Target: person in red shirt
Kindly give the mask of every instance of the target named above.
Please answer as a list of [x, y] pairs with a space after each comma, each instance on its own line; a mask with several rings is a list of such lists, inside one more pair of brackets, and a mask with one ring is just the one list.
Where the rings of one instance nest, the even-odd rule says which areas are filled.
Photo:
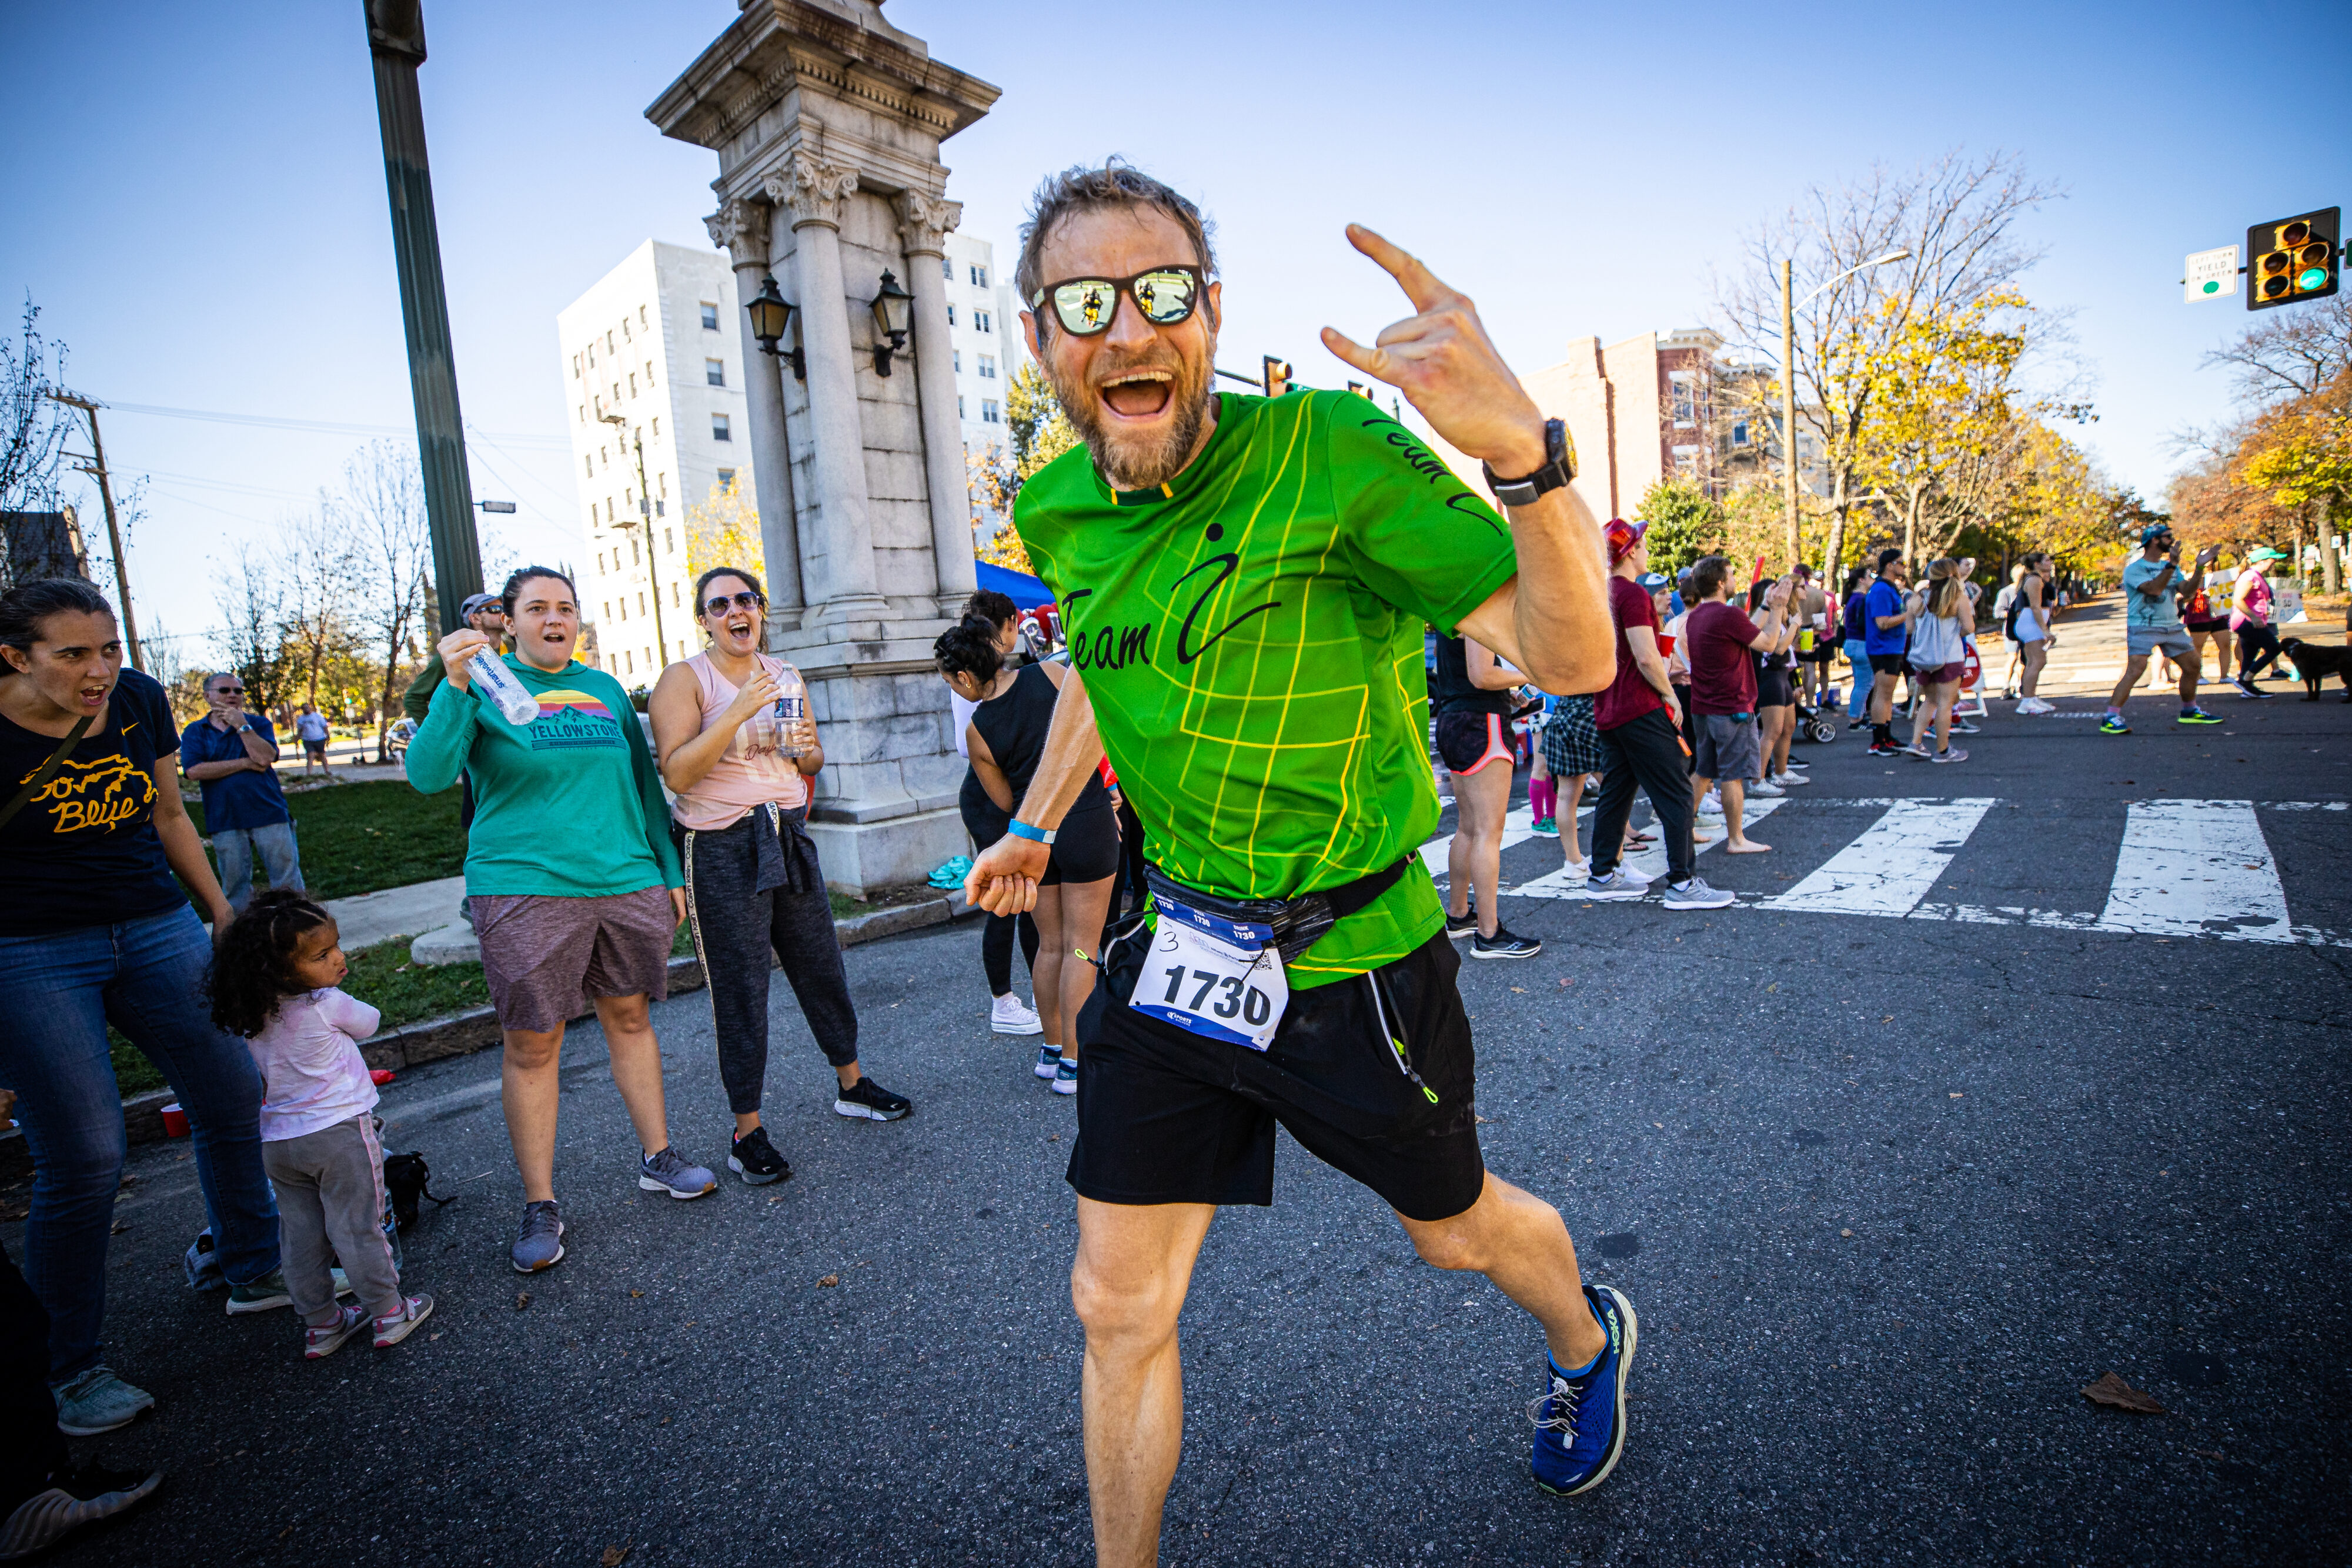
[[1592, 870], [1583, 896], [1599, 901], [1632, 901], [1645, 896], [1649, 879], [1621, 866], [1623, 837], [1637, 785], [1647, 795], [1668, 859], [1668, 887], [1663, 903], [1670, 909], [1718, 909], [1735, 901], [1732, 894], [1710, 888], [1694, 873], [1693, 805], [1678, 729], [1679, 707], [1657, 640], [1659, 625], [1652, 598], [1636, 580], [1648, 570], [1644, 523], [1612, 519], [1604, 530], [1612, 573], [1609, 589], [1616, 646], [1615, 677], [1596, 697], [1596, 716], [1607, 764], [1593, 821]]
[[1767, 590], [1762, 627], [1727, 601], [1729, 563], [1720, 556], [1701, 559], [1692, 571], [1692, 590], [1700, 601], [1690, 612], [1684, 630], [1691, 674], [1691, 727], [1695, 742], [1694, 800], [1704, 795], [1711, 785], [1718, 787], [1727, 830], [1727, 853], [1764, 853], [1770, 846], [1746, 837], [1742, 829], [1746, 782], [1759, 772], [1762, 753], [1758, 721], [1758, 687], [1752, 653], [1770, 653], [1786, 646], [1790, 635], [1786, 622], [1793, 582], [1786, 576]]

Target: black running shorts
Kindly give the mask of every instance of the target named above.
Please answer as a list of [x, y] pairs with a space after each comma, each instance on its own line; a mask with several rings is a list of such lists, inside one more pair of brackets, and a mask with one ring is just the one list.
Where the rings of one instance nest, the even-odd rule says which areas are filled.
[[[1199, 1037], [1127, 1007], [1150, 948], [1148, 931], [1113, 945], [1105, 975], [1078, 1019], [1077, 1133], [1066, 1177], [1080, 1195], [1107, 1204], [1271, 1204], [1276, 1123], [1311, 1154], [1372, 1189], [1397, 1212], [1419, 1221], [1443, 1220], [1470, 1208], [1484, 1187], [1485, 1169], [1475, 1132], [1474, 1054], [1468, 1022], [1455, 985], [1461, 957], [1443, 933], [1376, 973], [1295, 992], [1267, 1052]], [[1374, 983], [1420, 1084], [1406, 1075], [1375, 1019]]]
[[1071, 811], [1064, 820], [1057, 831], [1046, 872], [1040, 879], [1040, 885], [1094, 883], [1115, 875], [1119, 866], [1119, 843], [1118, 818], [1106, 800], [1100, 809]]
[[1904, 656], [1899, 653], [1869, 653], [1867, 657], [1874, 674], [1901, 674], [1906, 672], [1907, 665]]

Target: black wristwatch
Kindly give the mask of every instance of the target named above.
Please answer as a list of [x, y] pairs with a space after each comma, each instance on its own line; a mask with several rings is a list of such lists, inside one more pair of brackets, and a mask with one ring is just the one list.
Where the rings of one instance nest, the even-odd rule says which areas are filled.
[[1497, 476], [1490, 464], [1482, 464], [1485, 479], [1499, 503], [1508, 508], [1531, 505], [1546, 492], [1567, 486], [1575, 476], [1574, 451], [1563, 421], [1555, 417], [1545, 422], [1546, 463], [1532, 474], [1520, 479], [1504, 480]]

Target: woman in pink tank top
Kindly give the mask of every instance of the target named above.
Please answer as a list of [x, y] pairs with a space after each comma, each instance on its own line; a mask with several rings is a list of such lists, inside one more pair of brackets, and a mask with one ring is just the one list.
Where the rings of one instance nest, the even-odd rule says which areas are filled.
[[[799, 685], [798, 672], [763, 651], [765, 596], [757, 576], [740, 568], [706, 570], [696, 583], [697, 621], [710, 642], [702, 653], [664, 671], [647, 705], [662, 775], [673, 794], [673, 828], [684, 866], [688, 916], [711, 999], [722, 1080], [736, 1124], [728, 1166], [753, 1185], [782, 1179], [791, 1173], [761, 1122], [768, 1046], [770, 952], [778, 958], [819, 1046], [835, 1071], [839, 1087], [835, 1108], [843, 1116], [890, 1122], [907, 1114], [912, 1104], [864, 1075], [856, 1051], [856, 1023], [818, 853], [805, 829], [814, 777], [824, 755], [812, 716], [781, 731], [775, 710], [781, 685]], [[801, 756], [784, 755], [785, 744], [797, 744]]]

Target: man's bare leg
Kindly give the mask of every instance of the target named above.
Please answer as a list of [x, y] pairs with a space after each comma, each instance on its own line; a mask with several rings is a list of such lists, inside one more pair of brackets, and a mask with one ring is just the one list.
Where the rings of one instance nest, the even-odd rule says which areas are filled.
[[1137, 1206], [1108, 1204], [1078, 1197], [1079, 1244], [1072, 1277], [1073, 1301], [1087, 1334], [1082, 1384], [1085, 1452], [1098, 1568], [1149, 1568], [1157, 1563], [1162, 1507], [1180, 1457], [1183, 1412], [1177, 1323], [1197, 1254], [1214, 1211], [1213, 1206], [1187, 1204]]
[[[1479, 1199], [1468, 1209], [1445, 1220], [1428, 1222], [1398, 1217], [1423, 1260], [1437, 1268], [1480, 1272], [1542, 1324], [1553, 1360], [1567, 1371], [1585, 1367], [1607, 1348], [1607, 1336], [1582, 1293], [1578, 1260], [1562, 1217], [1555, 1207], [1487, 1174]], [[1090, 1425], [1089, 1455], [1094, 1452]]]
[[2141, 679], [2148, 665], [2149, 656], [2146, 654], [2128, 657], [2122, 678], [2110, 695], [2108, 707], [2121, 712], [2132, 690]]

